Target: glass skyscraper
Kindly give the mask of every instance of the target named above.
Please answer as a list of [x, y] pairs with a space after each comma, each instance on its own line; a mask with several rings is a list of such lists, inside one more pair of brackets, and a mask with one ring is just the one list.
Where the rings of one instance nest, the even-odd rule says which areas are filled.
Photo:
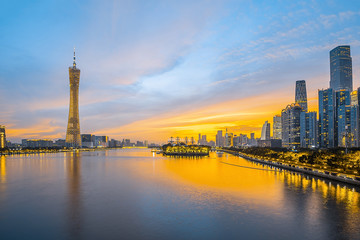
[[342, 46], [339, 46], [330, 51], [330, 87], [335, 91], [345, 89], [351, 91], [353, 90], [352, 67], [352, 60], [350, 52], [350, 46], [346, 45]]
[[319, 111], [319, 146], [323, 148], [331, 148], [337, 146], [335, 143], [335, 95], [333, 89], [329, 88], [330, 89], [320, 90], [318, 91]]
[[282, 146], [285, 147], [299, 147], [300, 145], [300, 113], [303, 112], [303, 111], [299, 104], [294, 103], [289, 105], [284, 109], [283, 109], [281, 113], [282, 135]]
[[302, 107], [303, 111], [307, 112], [308, 111], [307, 100], [306, 84], [305, 80], [298, 80], [297, 82], [296, 80], [295, 98], [295, 103], [297, 103]]
[[281, 115], [275, 115], [273, 118], [273, 139], [282, 139], [281, 132], [282, 132], [281, 121]]
[[315, 112], [301, 112], [300, 117], [300, 143], [301, 147], [307, 148], [314, 147], [318, 147], [318, 137], [317, 139], [318, 134], [318, 130], [317, 113]]
[[350, 131], [350, 107], [351, 109], [350, 102], [351, 102], [350, 93], [348, 90], [340, 90], [335, 93], [336, 95], [336, 113], [335, 117], [336, 121], [335, 128], [335, 133], [337, 136], [337, 145], [335, 142], [335, 146], [343, 147], [347, 146], [345, 142], [349, 136], [347, 135]]
[[265, 123], [263, 124], [261, 136], [261, 140], [270, 140], [270, 123], [267, 122], [269, 121], [265, 121]]

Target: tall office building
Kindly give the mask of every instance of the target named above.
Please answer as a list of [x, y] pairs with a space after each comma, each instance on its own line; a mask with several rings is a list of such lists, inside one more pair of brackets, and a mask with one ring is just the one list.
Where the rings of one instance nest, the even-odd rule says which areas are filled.
[[338, 145], [335, 145], [337, 141], [335, 133], [335, 111], [336, 113], [335, 104], [335, 94], [332, 88], [327, 89], [318, 91], [319, 111], [319, 146], [322, 148], [332, 148]]
[[267, 122], [269, 121], [265, 121], [265, 123], [263, 124], [261, 136], [261, 140], [270, 140], [270, 123]]
[[289, 105], [284, 109], [283, 109], [281, 113], [282, 129], [282, 146], [285, 147], [299, 147], [300, 145], [300, 115], [303, 110], [298, 103], [294, 103]]
[[308, 148], [318, 147], [318, 137], [317, 139], [318, 134], [318, 130], [317, 113], [315, 112], [301, 112], [300, 117], [300, 143], [301, 147]]
[[6, 146], [6, 136], [5, 127], [6, 126], [0, 125], [0, 148], [5, 148]]
[[350, 116], [350, 120], [351, 146], [354, 147], [360, 147], [360, 108], [359, 110], [360, 103], [359, 105], [360, 99], [360, 88], [358, 88], [351, 93], [351, 103]]
[[282, 129], [281, 124], [281, 115], [275, 115], [273, 118], [273, 139], [282, 139], [281, 132]]
[[255, 133], [250, 133], [250, 140], [248, 141], [250, 141], [249, 145], [254, 146], [258, 145], [256, 144]]
[[330, 51], [330, 87], [335, 91], [345, 89], [351, 91], [353, 90], [352, 67], [352, 60], [350, 52], [350, 46], [347, 45], [343, 46], [339, 46]]
[[335, 141], [335, 146], [343, 147], [348, 146], [349, 136], [350, 131], [351, 131], [350, 127], [351, 105], [350, 106], [351, 101], [350, 94], [349, 90], [348, 90], [342, 89], [344, 90], [340, 90], [335, 93], [336, 99], [335, 126], [335, 133], [337, 136], [337, 141]]
[[297, 103], [302, 107], [303, 111], [307, 112], [308, 111], [307, 100], [306, 84], [305, 80], [298, 80], [297, 82], [296, 80], [295, 98], [295, 103]]
[[73, 66], [69, 68], [70, 91], [70, 95], [69, 114], [67, 130], [66, 137], [66, 143], [71, 147], [80, 147], [81, 145], [80, 127], [79, 114], [79, 89], [80, 73], [80, 69], [76, 68], [75, 49], [74, 50]]
[[358, 147], [360, 146], [360, 142], [359, 135], [360, 137], [359, 130], [359, 106], [357, 105], [351, 105], [350, 110], [350, 140], [350, 146], [353, 147]]
[[222, 134], [222, 130], [218, 130], [216, 136], [216, 146], [219, 147], [223, 147], [224, 145], [224, 138]]

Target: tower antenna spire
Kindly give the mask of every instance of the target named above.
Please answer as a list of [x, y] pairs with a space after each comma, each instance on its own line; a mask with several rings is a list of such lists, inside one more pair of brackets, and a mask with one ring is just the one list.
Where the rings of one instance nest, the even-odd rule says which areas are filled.
[[74, 51], [73, 64], [73, 68], [76, 68], [76, 61], [75, 52], [75, 48], [74, 46]]

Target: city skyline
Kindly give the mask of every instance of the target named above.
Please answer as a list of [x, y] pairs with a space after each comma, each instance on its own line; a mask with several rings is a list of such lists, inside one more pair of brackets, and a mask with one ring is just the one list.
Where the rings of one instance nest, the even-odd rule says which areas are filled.
[[[304, 79], [307, 83], [309, 111], [318, 111], [317, 90], [328, 88], [330, 80], [329, 51], [339, 45], [350, 45], [353, 64], [353, 88], [360, 86], [358, 77], [360, 45], [358, 40], [360, 14], [356, 10], [359, 4], [355, 2], [347, 8], [336, 1], [321, 8], [315, 3], [311, 6], [294, 3], [290, 6], [281, 6], [280, 2], [271, 7], [265, 6], [271, 12], [280, 6], [279, 17], [261, 17], [257, 21], [247, 19], [252, 14], [261, 15], [266, 11], [262, 2], [255, 6], [246, 1], [241, 5], [232, 1], [223, 3], [219, 2], [204, 9], [204, 2], [192, 3], [193, 11], [187, 12], [184, 4], [157, 3], [156, 7], [163, 6], [163, 11], [152, 8], [150, 13], [136, 4], [128, 3], [124, 9], [147, 13], [151, 24], [168, 18], [172, 20], [144, 33], [147, 38], [146, 42], [130, 27], [138, 24], [145, 29], [148, 25], [121, 11], [122, 5], [112, 5], [107, 3], [102, 6], [92, 3], [86, 6], [79, 1], [74, 8], [82, 11], [78, 17], [71, 11], [60, 8], [59, 14], [67, 12], [70, 18], [47, 34], [41, 30], [49, 25], [36, 17], [37, 12], [41, 13], [43, 8], [39, 6], [31, 12], [22, 8], [12, 16], [6, 15], [5, 37], [1, 40], [5, 56], [1, 63], [0, 78], [3, 83], [1, 124], [6, 126], [7, 139], [18, 142], [24, 138], [65, 138], [68, 103], [67, 67], [72, 48], [76, 44], [82, 72], [82, 84], [80, 97], [81, 132], [89, 132], [121, 139], [126, 138], [163, 142], [170, 136], [195, 137], [200, 132], [213, 141], [218, 130], [249, 134], [254, 131], [259, 138], [263, 123], [279, 113], [288, 104], [293, 102], [295, 80]], [[93, 32], [85, 31], [72, 34], [86, 24], [81, 21], [94, 14], [94, 22], [110, 12], [112, 19], [106, 18], [92, 28]], [[57, 48], [44, 42], [58, 36], [55, 30], [61, 30], [64, 40]], [[61, 17], [50, 9], [58, 7], [48, 2], [46, 8], [50, 10], [44, 17], [51, 22]], [[9, 21], [25, 10], [24, 17], [28, 17], [31, 21], [18, 24]], [[22, 29], [32, 30], [34, 36], [26, 39], [26, 44], [22, 46], [20, 38], [30, 33]], [[66, 21], [78, 20], [68, 30], [64, 29]], [[90, 37], [87, 42], [83, 39], [95, 33], [103, 33], [103, 38]], [[125, 40], [117, 41], [126, 31], [130, 32]], [[289, 21], [278, 31], [278, 25], [285, 19]], [[243, 27], [242, 21], [247, 21], [253, 29]], [[135, 25], [123, 25], [130, 18]], [[167, 37], [165, 42], [156, 43], [162, 37]], [[174, 24], [179, 27], [173, 30], [170, 24]], [[9, 2], [4, 9], [13, 7]], [[91, 11], [100, 7], [97, 14]], [[188, 21], [183, 21], [184, 16], [188, 16]], [[153, 16], [158, 10], [161, 15]], [[110, 11], [112, 7], [120, 12]], [[306, 37], [310, 39], [301, 44]], [[249, 33], [248, 37], [239, 37]], [[102, 28], [110, 22], [109, 27]]]

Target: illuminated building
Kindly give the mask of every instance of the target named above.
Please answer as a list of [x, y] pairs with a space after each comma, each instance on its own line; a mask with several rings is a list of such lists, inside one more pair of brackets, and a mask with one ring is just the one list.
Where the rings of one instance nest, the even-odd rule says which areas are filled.
[[350, 134], [351, 132], [350, 141], [351, 147], [358, 147], [360, 146], [359, 141], [359, 106], [357, 105], [352, 105], [350, 108]]
[[[92, 135], [92, 139], [94, 139], [94, 147], [109, 147], [109, 140], [108, 136], [96, 136]], [[126, 139], [126, 142], [125, 146], [132, 146], [132, 144], [131, 144], [129, 139]]]
[[295, 103], [289, 105], [284, 109], [283, 109], [281, 113], [282, 135], [282, 146], [285, 147], [299, 147], [300, 145], [300, 113], [303, 111], [299, 104]]
[[250, 141], [249, 145], [254, 146], [258, 145], [257, 144], [255, 137], [255, 133], [250, 133], [250, 140], [248, 141]]
[[94, 146], [94, 139], [92, 134], [81, 134], [81, 139], [82, 147], [89, 148], [93, 148]]
[[69, 68], [70, 91], [70, 97], [69, 114], [67, 130], [66, 135], [66, 143], [71, 147], [80, 147], [81, 145], [80, 127], [79, 114], [79, 89], [80, 73], [80, 69], [76, 68], [75, 53], [75, 49], [74, 52], [73, 66]]
[[218, 130], [216, 136], [216, 146], [219, 147], [223, 147], [224, 145], [224, 138], [222, 134], [222, 130]]
[[352, 60], [350, 52], [350, 46], [344, 45], [346, 46], [339, 46], [330, 51], [330, 87], [335, 91], [345, 89], [351, 91], [353, 90], [352, 67]]
[[343, 90], [336, 91], [335, 95], [336, 97], [336, 105], [335, 120], [336, 118], [335, 125], [335, 134], [337, 137], [337, 142], [335, 138], [335, 146], [344, 147], [346, 146], [346, 142], [344, 142], [348, 140], [348, 134], [350, 131], [350, 107], [351, 109], [350, 103], [351, 101], [350, 96], [350, 92], [347, 90], [343, 89]]
[[225, 139], [225, 144], [224, 142], [225, 147], [229, 147], [232, 146], [232, 141], [233, 143], [232, 138], [233, 140], [233, 135], [232, 133], [228, 133], [226, 128]]
[[5, 127], [6, 126], [0, 125], [0, 148], [5, 148], [6, 146], [6, 136]]
[[261, 140], [269, 140], [270, 138], [270, 123], [267, 122], [269, 121], [265, 121], [265, 123], [263, 124], [261, 136]]
[[47, 139], [22, 139], [22, 147], [27, 148], [46, 148], [53, 147], [54, 145], [53, 140]]
[[302, 107], [303, 111], [307, 112], [308, 111], [307, 100], [306, 84], [305, 80], [298, 80], [297, 82], [296, 80], [295, 98], [295, 103], [297, 103]]
[[301, 147], [307, 148], [311, 148], [318, 147], [318, 130], [317, 113], [315, 112], [301, 112], [300, 117], [300, 143]]
[[280, 148], [282, 147], [282, 140], [280, 139], [271, 139], [267, 140], [258, 140], [258, 145], [256, 146], [261, 147], [278, 148]]
[[360, 114], [359, 107], [360, 97], [360, 93], [359, 95], [360, 88], [357, 89], [352, 92], [351, 93], [351, 100], [350, 119], [351, 141], [351, 146], [354, 147], [359, 147], [360, 145], [360, 121]]
[[318, 91], [319, 111], [319, 146], [322, 148], [331, 148], [336, 146], [337, 138], [335, 141], [335, 111], [336, 113], [335, 104], [335, 94], [332, 88], [327, 89]]
[[233, 141], [233, 146], [240, 146], [241, 144], [240, 138], [242, 137], [235, 135], [234, 134]]
[[273, 139], [282, 139], [281, 133], [282, 129], [281, 124], [281, 115], [275, 115], [273, 118]]

